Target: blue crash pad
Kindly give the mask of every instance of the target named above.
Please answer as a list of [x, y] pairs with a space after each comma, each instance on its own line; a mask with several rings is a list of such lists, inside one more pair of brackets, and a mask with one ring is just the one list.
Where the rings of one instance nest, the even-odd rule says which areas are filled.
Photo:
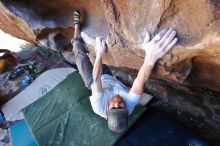
[[17, 123], [11, 126], [10, 126], [9, 130], [10, 128], [10, 134], [12, 146], [37, 146], [37, 144], [36, 144], [34, 139], [27, 126], [25, 121], [23, 120], [22, 120]]

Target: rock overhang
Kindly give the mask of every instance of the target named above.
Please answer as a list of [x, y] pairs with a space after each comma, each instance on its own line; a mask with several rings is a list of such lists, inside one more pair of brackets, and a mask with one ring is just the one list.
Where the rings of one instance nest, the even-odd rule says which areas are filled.
[[[188, 87], [209, 89], [218, 92], [220, 91], [220, 80], [219, 76], [220, 68], [220, 20], [220, 2], [217, 0], [208, 0], [204, 1], [198, 0], [131, 0], [127, 1], [111, 0], [37, 0], [21, 0], [17, 1], [13, 0], [1, 0], [0, 11], [0, 28], [6, 32], [16, 37], [57, 50], [72, 50], [70, 42], [74, 31], [73, 24], [73, 11], [77, 9], [81, 11], [83, 18], [83, 32], [94, 40], [96, 36], [100, 36], [106, 37], [109, 33], [109, 51], [108, 55], [104, 56], [104, 62], [109, 65], [113, 66], [133, 69], [138, 70], [143, 63], [144, 53], [140, 48], [147, 30], [150, 32], [152, 37], [162, 29], [172, 26], [177, 30], [177, 36], [179, 40], [178, 44], [162, 59], [156, 65], [152, 78], [159, 79], [171, 84], [174, 82], [182, 85]], [[85, 42], [88, 44], [90, 52], [95, 55], [94, 45], [90, 42]], [[215, 101], [219, 98], [216, 96]]]

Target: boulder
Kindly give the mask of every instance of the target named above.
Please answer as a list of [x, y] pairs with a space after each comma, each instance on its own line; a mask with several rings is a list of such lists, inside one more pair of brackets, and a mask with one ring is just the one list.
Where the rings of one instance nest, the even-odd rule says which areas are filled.
[[[144, 53], [141, 48], [146, 32], [150, 32], [151, 37], [155, 36], [160, 30], [172, 27], [176, 29], [179, 40], [176, 46], [163, 58], [158, 62], [153, 72], [151, 79], [159, 81], [168, 86], [175, 85], [175, 91], [178, 91], [178, 87], [181, 86], [181, 90], [186, 96], [180, 97], [181, 99], [187, 96], [193, 98], [199, 98], [196, 93], [201, 90], [206, 96], [201, 97], [202, 99], [206, 97], [212, 99], [211, 106], [206, 106], [206, 100], [200, 103], [204, 113], [203, 116], [216, 124], [214, 127], [211, 123], [208, 127], [215, 129], [217, 125], [220, 125], [219, 100], [220, 90], [220, 78], [219, 74], [220, 70], [220, 0], [131, 0], [127, 1], [113, 0], [46, 0], [48, 1], [40, 0], [36, 1], [32, 0], [15, 1], [11, 0], [2, 0], [0, 3], [0, 28], [7, 33], [30, 42], [56, 50], [66, 52], [71, 51], [72, 47], [70, 41], [73, 35], [73, 11], [79, 9], [82, 14], [82, 28], [88, 48], [91, 54], [95, 56], [94, 41], [96, 36], [108, 37], [108, 53], [104, 58], [104, 62], [113, 67], [119, 67], [125, 69], [132, 69], [137, 75], [137, 70], [141, 67], [144, 57]], [[217, 130], [212, 135], [212, 139], [220, 140], [218, 136], [220, 132]], [[165, 93], [171, 89], [164, 88], [160, 97], [165, 97]], [[210, 111], [215, 118], [207, 116]], [[161, 90], [150, 90], [155, 93]], [[191, 105], [192, 108], [195, 104], [199, 106], [197, 102]], [[151, 84], [156, 86], [156, 81]], [[190, 99], [192, 104], [194, 99]], [[178, 109], [177, 103], [176, 108]]]

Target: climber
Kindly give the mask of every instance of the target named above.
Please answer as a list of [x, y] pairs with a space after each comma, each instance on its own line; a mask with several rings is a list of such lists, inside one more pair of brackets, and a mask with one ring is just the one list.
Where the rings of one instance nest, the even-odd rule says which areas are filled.
[[95, 62], [93, 67], [86, 53], [85, 45], [81, 36], [80, 25], [80, 15], [79, 11], [74, 11], [74, 26], [75, 30], [73, 39], [72, 40], [73, 47], [73, 51], [75, 55], [75, 61], [79, 71], [85, 84], [87, 88], [92, 90], [92, 94], [89, 98], [94, 112], [107, 120], [108, 126], [110, 130], [118, 133], [123, 132], [127, 129], [128, 125], [128, 115], [130, 115], [134, 109], [135, 106], [139, 103], [141, 96], [143, 92], [145, 82], [148, 80], [154, 66], [156, 62], [166, 54], [176, 43], [178, 39], [176, 37], [176, 32], [173, 28], [169, 28], [168, 30], [160, 32], [150, 41], [150, 36], [151, 35], [147, 34], [143, 44], [142, 48], [146, 53], [144, 62], [138, 73], [138, 74], [129, 92], [128, 88], [115, 78], [111, 76], [106, 74], [102, 74], [103, 67], [102, 64], [102, 57], [107, 48], [105, 40], [99, 37], [96, 38], [96, 57]]

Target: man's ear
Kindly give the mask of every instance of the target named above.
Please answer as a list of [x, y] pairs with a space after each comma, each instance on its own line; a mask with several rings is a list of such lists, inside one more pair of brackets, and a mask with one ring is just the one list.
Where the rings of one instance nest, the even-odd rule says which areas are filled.
[[149, 31], [147, 31], [145, 36], [144, 43], [146, 43], [150, 41], [150, 35]]

